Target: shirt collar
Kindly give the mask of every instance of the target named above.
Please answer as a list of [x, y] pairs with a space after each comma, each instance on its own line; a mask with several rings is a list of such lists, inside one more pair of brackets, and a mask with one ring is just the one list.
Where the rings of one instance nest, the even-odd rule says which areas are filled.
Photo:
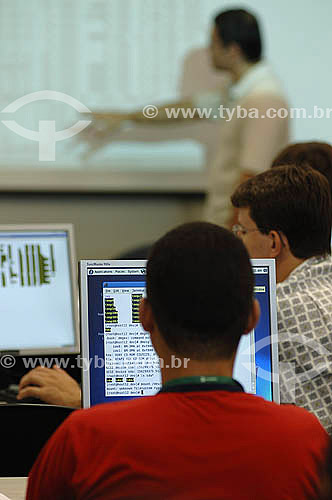
[[318, 271], [317, 265], [322, 264], [327, 264], [332, 265], [332, 259], [330, 255], [325, 256], [321, 255], [319, 256], [314, 256], [309, 258], [305, 260], [294, 269], [291, 272], [286, 279], [282, 282], [277, 284], [282, 286], [282, 284], [297, 278], [299, 276], [304, 273], [310, 273], [310, 277], [314, 277]]
[[191, 392], [200, 391], [223, 390], [231, 392], [244, 392], [243, 388], [239, 382], [230, 377], [220, 376], [193, 376], [191, 377], [184, 377], [172, 380], [163, 384], [162, 388], [160, 392]]
[[262, 61], [253, 65], [244, 75], [239, 81], [233, 84], [230, 88], [229, 94], [232, 100], [237, 100], [243, 97], [250, 92], [253, 87], [259, 82], [267, 78], [271, 78], [272, 72], [270, 68], [266, 62]]

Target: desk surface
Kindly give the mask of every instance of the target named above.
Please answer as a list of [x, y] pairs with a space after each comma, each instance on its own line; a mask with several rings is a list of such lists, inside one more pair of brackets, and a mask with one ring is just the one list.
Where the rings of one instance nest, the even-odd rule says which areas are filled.
[[[24, 500], [26, 491], [27, 483], [27, 477], [16, 477], [14, 478], [0, 478], [0, 494], [7, 496], [11, 500]], [[0, 498], [1, 500], [1, 495]]]

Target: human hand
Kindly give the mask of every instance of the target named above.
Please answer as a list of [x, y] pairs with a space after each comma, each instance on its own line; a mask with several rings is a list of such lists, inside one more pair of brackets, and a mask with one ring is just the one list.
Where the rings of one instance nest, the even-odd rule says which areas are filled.
[[53, 368], [39, 367], [32, 370], [22, 377], [19, 384], [19, 392], [17, 398], [19, 400], [29, 397], [37, 398], [49, 404], [73, 407], [76, 408], [81, 408], [81, 390], [79, 384], [69, 375], [63, 370], [54, 364]]
[[111, 136], [119, 130], [128, 119], [128, 115], [124, 113], [102, 113], [93, 112], [85, 114], [85, 119], [91, 120], [91, 124], [78, 134], [75, 137], [78, 142], [84, 143], [88, 146], [86, 151], [81, 157], [86, 160], [97, 151], [106, 145], [111, 140]]

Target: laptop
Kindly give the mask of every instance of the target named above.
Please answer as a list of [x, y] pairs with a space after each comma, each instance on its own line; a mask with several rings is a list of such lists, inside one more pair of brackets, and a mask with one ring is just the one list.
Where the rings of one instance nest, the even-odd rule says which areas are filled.
[[[100, 403], [117, 401], [156, 394], [161, 386], [159, 360], [153, 348], [148, 334], [143, 329], [139, 321], [139, 301], [145, 296], [146, 260], [82, 260], [80, 264], [81, 330], [82, 365], [83, 370], [82, 379], [83, 407], [87, 408]], [[279, 402], [277, 323], [275, 261], [271, 259], [255, 259], [251, 261], [255, 279], [255, 295], [259, 302], [261, 310], [260, 320], [255, 330], [241, 338], [235, 361], [233, 377], [242, 384], [246, 392], [261, 396], [267, 400]]]

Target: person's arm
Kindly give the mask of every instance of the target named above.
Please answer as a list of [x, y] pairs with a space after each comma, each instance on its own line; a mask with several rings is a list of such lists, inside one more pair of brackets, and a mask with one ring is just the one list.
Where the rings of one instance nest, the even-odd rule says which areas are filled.
[[[119, 131], [128, 123], [140, 125], [160, 125], [184, 122], [190, 120], [208, 119], [219, 115], [218, 107], [221, 101], [222, 95], [222, 91], [216, 90], [217, 91], [198, 94], [190, 98], [157, 107], [153, 105], [147, 105], [133, 112], [100, 112], [96, 111], [86, 114], [86, 118], [91, 120], [91, 124], [82, 131], [77, 137], [78, 140], [86, 143], [89, 147], [88, 151], [83, 155], [86, 159], [99, 149], [109, 142], [111, 135]], [[204, 107], [207, 111], [202, 113]]]
[[[76, 140], [85, 143], [88, 147], [86, 151], [82, 156], [83, 160], [88, 160], [93, 154], [103, 147], [110, 141], [110, 137], [121, 130], [127, 123], [140, 124], [162, 124], [178, 122], [186, 119], [181, 112], [181, 108], [191, 109], [192, 103], [189, 101], [174, 103], [167, 106], [166, 105], [155, 109], [149, 106], [134, 112], [92, 112], [86, 114], [86, 119], [91, 120], [91, 124], [76, 136]], [[166, 109], [170, 109], [173, 108], [173, 118], [166, 113]], [[197, 113], [195, 113], [193, 118], [197, 118]]]
[[[136, 123], [150, 124], [155, 122], [162, 123], [166, 123], [190, 119], [199, 119], [200, 116], [191, 99], [188, 99], [171, 103], [160, 106], [151, 105], [147, 105], [133, 112], [94, 112], [86, 115], [91, 117], [93, 121], [103, 120], [111, 126], [116, 123], [118, 124], [129, 121]], [[182, 110], [188, 111], [188, 113], [181, 113]]]
[[[242, 126], [240, 157], [239, 161], [240, 167], [240, 174], [235, 184], [234, 189], [250, 178], [270, 168], [273, 159], [280, 149], [286, 144], [287, 140], [289, 122], [288, 117], [284, 118], [277, 117], [271, 118], [267, 117], [270, 109], [278, 110], [282, 108], [287, 108], [287, 104], [283, 99], [273, 95], [265, 94], [259, 95], [253, 96], [246, 103], [247, 110], [253, 109], [257, 110], [257, 118], [246, 117], [243, 121]], [[237, 214], [235, 208], [231, 217], [227, 225], [230, 227], [237, 222]]]
[[49, 404], [73, 407], [74, 408], [81, 408], [81, 389], [78, 383], [69, 375], [63, 370], [55, 365], [53, 368], [39, 367], [32, 370], [22, 377], [19, 386], [19, 392], [17, 398], [20, 400], [29, 397], [37, 398]]
[[[125, 125], [130, 122], [136, 124], [161, 124], [172, 123], [186, 120], [199, 118], [199, 114], [194, 108], [194, 103], [190, 100], [184, 100], [184, 101], [173, 103], [159, 107], [148, 105], [139, 110], [132, 112], [103, 112], [95, 111], [85, 114], [86, 118], [91, 120], [91, 124], [79, 134], [79, 139], [89, 143], [94, 151], [98, 149], [108, 141], [111, 135], [118, 131]], [[185, 113], [180, 112], [186, 109]]]

